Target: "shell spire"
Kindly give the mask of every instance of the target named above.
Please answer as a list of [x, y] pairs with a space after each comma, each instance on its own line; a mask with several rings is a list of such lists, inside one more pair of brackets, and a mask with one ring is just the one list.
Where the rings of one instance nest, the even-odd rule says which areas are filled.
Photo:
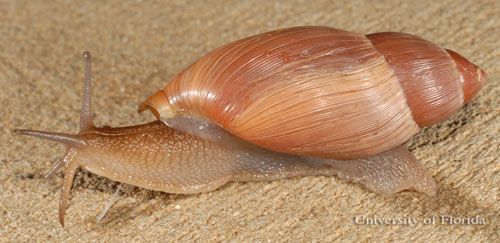
[[473, 100], [482, 87], [486, 85], [487, 80], [487, 76], [485, 72], [467, 59], [459, 54], [451, 50], [445, 49], [449, 54], [455, 62], [459, 72], [463, 91], [464, 102], [467, 103]]
[[408, 34], [396, 32], [384, 32], [366, 35], [377, 50], [382, 53], [393, 70], [405, 93], [406, 98], [415, 120], [421, 127], [432, 125], [447, 119], [462, 107], [464, 103], [468, 102], [474, 97], [485, 82], [485, 73], [475, 65], [457, 53], [443, 48], [422, 38]]

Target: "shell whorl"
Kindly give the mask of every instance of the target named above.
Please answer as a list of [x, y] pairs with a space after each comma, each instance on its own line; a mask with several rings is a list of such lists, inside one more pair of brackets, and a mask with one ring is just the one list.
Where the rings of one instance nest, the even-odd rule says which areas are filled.
[[[213, 121], [240, 138], [271, 150], [294, 154], [342, 159], [360, 158], [376, 154], [402, 144], [418, 131], [421, 119], [412, 117], [421, 110], [413, 108], [408, 93], [413, 94], [411, 80], [401, 84], [400, 71], [391, 64], [392, 56], [386, 54], [366, 36], [359, 34], [327, 27], [298, 27], [270, 32], [246, 38], [223, 46], [209, 53], [174, 77], [163, 90], [148, 98], [142, 105], [142, 109], [150, 108], [160, 120], [179, 114], [195, 115]], [[462, 105], [461, 94], [453, 94], [451, 105], [453, 112]], [[449, 58], [446, 65], [455, 66], [454, 62]], [[454, 84], [450, 90], [458, 90], [459, 84]], [[436, 50], [449, 57], [445, 50]], [[438, 106], [439, 102], [431, 100], [431, 104]], [[436, 116], [449, 115], [446, 111]], [[458, 70], [452, 74], [458, 78]], [[432, 76], [434, 71], [425, 70]]]
[[393, 70], [399, 81], [405, 93], [406, 98], [415, 120], [421, 127], [435, 124], [444, 120], [453, 114], [463, 106], [464, 98], [462, 85], [458, 68], [454, 61], [446, 50], [426, 40], [416, 36], [404, 33], [392, 32], [385, 32], [366, 35], [381, 54], [382, 53]]

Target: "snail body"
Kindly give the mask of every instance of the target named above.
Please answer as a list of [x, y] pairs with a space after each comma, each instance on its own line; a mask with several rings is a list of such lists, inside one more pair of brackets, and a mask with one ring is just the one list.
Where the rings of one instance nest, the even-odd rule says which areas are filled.
[[[159, 191], [190, 194], [211, 191], [231, 181], [267, 181], [300, 176], [317, 175], [336, 176], [360, 183], [370, 190], [382, 194], [391, 194], [404, 190], [414, 190], [431, 195], [436, 194], [436, 184], [427, 171], [402, 144], [421, 127], [443, 120], [475, 95], [484, 83], [484, 73], [460, 55], [440, 48], [420, 38], [398, 33], [376, 34], [365, 36], [327, 27], [302, 27], [276, 31], [240, 40], [222, 47], [208, 54], [175, 77], [167, 86], [150, 97], [140, 106], [140, 110], [150, 109], [161, 121], [126, 127], [96, 127], [92, 121], [90, 86], [90, 53], [84, 53], [85, 65], [84, 91], [79, 134], [69, 134], [30, 130], [14, 130], [18, 133], [62, 143], [67, 147], [67, 154], [54, 164], [47, 176], [64, 167], [64, 181], [59, 207], [59, 221], [63, 225], [75, 171], [80, 167], [113, 180]], [[398, 45], [422, 45], [401, 55], [392, 51], [392, 39], [403, 39]], [[423, 79], [424, 89], [418, 90], [415, 81], [412, 76]], [[422, 49], [431, 49], [433, 59], [421, 53]], [[423, 67], [407, 75], [404, 68], [412, 69], [416, 66]], [[446, 98], [438, 97], [458, 90], [462, 92]], [[429, 97], [421, 95], [426, 90], [435, 90]], [[433, 109], [433, 114], [425, 114], [425, 109]], [[398, 60], [416, 60], [414, 64]], [[441, 77], [441, 70], [448, 72]], [[439, 85], [432, 88], [432, 82]]]
[[[239, 40], [221, 47], [209, 53], [175, 76], [164, 88], [150, 97], [140, 106], [140, 110], [151, 109], [158, 118], [171, 126], [177, 116], [189, 116], [200, 117], [216, 124], [240, 138], [270, 150], [300, 155], [341, 159], [364, 158], [398, 146], [417, 133], [420, 127], [434, 124], [448, 118], [476, 93], [485, 79], [484, 73], [474, 65], [459, 55], [413, 35], [389, 32], [366, 35], [326, 27], [296, 27], [262, 34]], [[457, 61], [465, 65], [466, 69], [458, 69]], [[464, 96], [464, 87], [469, 92]]]

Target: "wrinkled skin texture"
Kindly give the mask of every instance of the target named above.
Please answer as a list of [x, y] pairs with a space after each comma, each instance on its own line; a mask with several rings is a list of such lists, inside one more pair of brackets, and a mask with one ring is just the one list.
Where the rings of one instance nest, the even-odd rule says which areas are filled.
[[[56, 171], [58, 167], [64, 166], [65, 175], [60, 203], [59, 219], [63, 226], [65, 212], [67, 207], [74, 174], [79, 167], [113, 180], [153, 190], [172, 193], [191, 194], [212, 191], [231, 181], [268, 181], [301, 176], [323, 175], [328, 176], [336, 175], [362, 184], [368, 189], [381, 194], [389, 195], [404, 190], [415, 190], [431, 195], [435, 195], [436, 187], [433, 179], [414, 157], [402, 146], [369, 158], [353, 160], [338, 160], [296, 156], [284, 154], [260, 148], [254, 145], [230, 137], [233, 143], [229, 146], [225, 141], [213, 142], [172, 129], [158, 121], [137, 126], [117, 128], [96, 128], [73, 135], [56, 134], [30, 130], [17, 130], [22, 134], [46, 138], [66, 144], [68, 151], [60, 163], [56, 163], [51, 171]], [[73, 139], [63, 139], [69, 136]]]

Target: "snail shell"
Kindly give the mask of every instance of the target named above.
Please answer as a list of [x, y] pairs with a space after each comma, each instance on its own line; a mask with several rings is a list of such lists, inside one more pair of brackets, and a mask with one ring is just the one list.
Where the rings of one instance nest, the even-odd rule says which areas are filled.
[[205, 119], [217, 124], [238, 137], [264, 148], [285, 153], [339, 159], [362, 158], [383, 152], [400, 145], [416, 134], [420, 127], [431, 125], [446, 119], [459, 109], [464, 103], [472, 99], [485, 82], [485, 73], [476, 66], [455, 52], [444, 49], [426, 40], [409, 34], [388, 32], [364, 35], [327, 27], [298, 27], [274, 31], [242, 39], [221, 47], [209, 53], [178, 74], [161, 90], [151, 96], [140, 106], [139, 110], [151, 109], [157, 117], [168, 124], [171, 119], [184, 116]]

